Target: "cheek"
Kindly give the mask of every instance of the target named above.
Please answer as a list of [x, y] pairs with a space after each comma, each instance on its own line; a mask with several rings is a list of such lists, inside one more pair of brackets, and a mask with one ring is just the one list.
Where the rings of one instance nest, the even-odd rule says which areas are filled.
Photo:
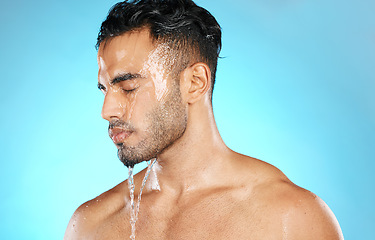
[[140, 90], [130, 97], [129, 96], [128, 106], [128, 110], [127, 119], [129, 119], [134, 126], [141, 127], [147, 127], [148, 123], [146, 119], [147, 114], [151, 112], [159, 102], [156, 99], [155, 89], [154, 89], [152, 85], [148, 84], [144, 86], [143, 85], [142, 90]]

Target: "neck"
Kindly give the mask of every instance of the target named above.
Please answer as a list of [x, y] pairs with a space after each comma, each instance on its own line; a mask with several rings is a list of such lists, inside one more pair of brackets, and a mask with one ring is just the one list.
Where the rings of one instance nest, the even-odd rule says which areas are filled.
[[197, 113], [200, 117], [198, 118], [190, 114], [186, 130], [183, 136], [179, 139], [169, 148], [165, 150], [162, 154], [158, 156], [158, 160], [154, 167], [156, 170], [151, 178], [156, 178], [160, 185], [160, 190], [169, 189], [177, 194], [182, 194], [187, 192], [211, 187], [218, 184], [217, 177], [222, 175], [225, 170], [229, 167], [228, 156], [231, 152], [224, 143], [218, 131], [213, 115], [212, 108], [209, 111], [205, 110]]

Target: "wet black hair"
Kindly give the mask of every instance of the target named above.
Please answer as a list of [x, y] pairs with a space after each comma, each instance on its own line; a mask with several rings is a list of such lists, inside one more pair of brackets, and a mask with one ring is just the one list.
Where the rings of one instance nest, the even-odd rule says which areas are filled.
[[218, 58], [221, 48], [221, 27], [213, 16], [205, 9], [196, 5], [192, 0], [128, 0], [115, 4], [110, 10], [107, 17], [102, 24], [98, 35], [96, 47], [98, 49], [101, 43], [127, 32], [148, 27], [152, 39], [158, 42], [167, 44], [171, 50], [172, 57], [177, 57], [177, 66], [174, 66], [178, 74], [191, 64], [198, 62], [203, 62], [207, 64], [211, 71], [211, 95], [214, 85]]

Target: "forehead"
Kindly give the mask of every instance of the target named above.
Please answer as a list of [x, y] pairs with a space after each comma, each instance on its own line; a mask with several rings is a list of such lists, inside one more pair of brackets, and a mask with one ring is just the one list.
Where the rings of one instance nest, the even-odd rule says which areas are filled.
[[142, 30], [138, 31], [131, 31], [115, 37], [101, 44], [98, 51], [98, 57], [99, 71], [104, 71], [108, 74], [113, 75], [119, 74], [121, 72], [129, 72], [140, 71], [144, 63], [148, 58], [155, 48], [155, 44], [153, 43], [148, 30]]

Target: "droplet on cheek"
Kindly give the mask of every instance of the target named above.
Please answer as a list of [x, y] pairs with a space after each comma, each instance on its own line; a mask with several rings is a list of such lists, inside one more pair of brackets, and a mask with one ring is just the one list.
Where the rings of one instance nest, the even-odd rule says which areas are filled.
[[126, 111], [126, 115], [128, 120], [132, 119], [135, 106], [137, 97], [138, 92], [137, 94], [137, 92], [132, 95], [131, 94], [127, 100], [128, 103], [126, 104], [128, 105]]

